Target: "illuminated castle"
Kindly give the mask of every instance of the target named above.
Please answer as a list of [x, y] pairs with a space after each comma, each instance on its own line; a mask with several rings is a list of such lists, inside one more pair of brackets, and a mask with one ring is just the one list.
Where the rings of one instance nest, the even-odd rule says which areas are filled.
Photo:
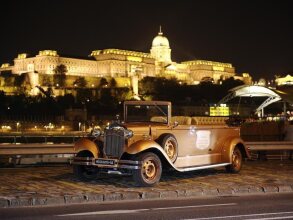
[[169, 78], [174, 77], [188, 84], [197, 84], [203, 80], [208, 79], [216, 83], [231, 77], [235, 77], [235, 68], [229, 63], [225, 63], [202, 60], [193, 60], [180, 63], [173, 62], [171, 58], [171, 50], [168, 39], [164, 36], [161, 27], [158, 35], [153, 39], [150, 53], [139, 52], [126, 50], [114, 49], [93, 50], [89, 58], [84, 59], [78, 58], [63, 57], [58, 55], [57, 51], [47, 50], [39, 51], [39, 54], [33, 57], [29, 57], [24, 53], [17, 56], [14, 60], [14, 65], [4, 64], [0, 67], [0, 72], [9, 70], [14, 74], [29, 73], [33, 87], [39, 84], [38, 76], [46, 74], [52, 75], [56, 67], [62, 64], [67, 67], [67, 71], [66, 75], [89, 77], [98, 77], [129, 78], [136, 77], [140, 79], [147, 76], [163, 76]]

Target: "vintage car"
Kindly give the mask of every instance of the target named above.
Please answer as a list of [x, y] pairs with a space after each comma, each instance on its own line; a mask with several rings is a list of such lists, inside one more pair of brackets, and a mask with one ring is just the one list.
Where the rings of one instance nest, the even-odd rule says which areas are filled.
[[249, 157], [249, 153], [240, 137], [239, 127], [234, 127], [228, 126], [220, 117], [205, 117], [171, 116], [171, 103], [163, 101], [125, 101], [124, 106], [124, 121], [117, 120], [108, 125], [104, 130], [94, 128], [88, 138], [79, 139], [75, 144], [74, 148], [76, 153], [73, 159], [73, 171], [76, 177], [82, 180], [91, 180], [98, 177], [99, 173], [120, 174], [129, 174], [133, 175], [135, 183], [140, 186], [152, 186], [160, 180], [163, 168], [175, 170], [181, 172], [220, 167], [225, 167], [228, 172], [236, 173], [240, 171], [242, 164], [243, 158]]

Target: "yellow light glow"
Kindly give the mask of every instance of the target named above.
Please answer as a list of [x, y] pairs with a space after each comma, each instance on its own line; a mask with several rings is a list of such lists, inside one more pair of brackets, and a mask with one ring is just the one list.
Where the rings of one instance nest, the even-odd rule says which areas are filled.
[[1, 68], [6, 68], [10, 66], [10, 64], [8, 63], [3, 63], [1, 66]]
[[135, 51], [131, 51], [116, 49], [105, 49], [103, 50], [98, 50], [92, 51], [91, 56], [94, 56], [102, 54], [114, 54], [128, 56], [132, 56], [144, 58], [152, 58], [151, 55], [152, 54], [140, 52]]
[[224, 71], [224, 67], [217, 66], [213, 66], [213, 70], [216, 71]]
[[18, 57], [16, 58], [20, 59], [24, 59], [28, 56], [27, 55], [26, 53], [21, 53], [23, 54], [18, 54]]
[[127, 60], [130, 61], [138, 62], [142, 62], [142, 58], [140, 57], [131, 56], [127, 56]]
[[225, 106], [218, 106], [214, 107], [210, 107], [210, 116], [229, 116], [229, 107]]
[[193, 61], [188, 61], [182, 62], [182, 64], [193, 65], [205, 65], [214, 66], [221, 67], [232, 68], [232, 64], [228, 63], [224, 63], [211, 61], [203, 60], [191, 60]]
[[57, 51], [51, 50], [42, 50], [44, 51], [39, 51], [39, 56], [58, 56]]

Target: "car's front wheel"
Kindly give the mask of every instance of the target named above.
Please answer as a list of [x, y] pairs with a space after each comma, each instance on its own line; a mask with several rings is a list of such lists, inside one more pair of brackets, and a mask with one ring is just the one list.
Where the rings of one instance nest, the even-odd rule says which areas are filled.
[[243, 159], [242, 153], [241, 152], [239, 148], [237, 147], [235, 147], [232, 154], [232, 160], [230, 165], [226, 166], [227, 173], [228, 172], [233, 173], [237, 173], [241, 170]]
[[[77, 164], [73, 164], [73, 172], [75, 176], [76, 177], [80, 180], [85, 181], [95, 180], [97, 178], [98, 174], [98, 168], [94, 167], [95, 166], [81, 165]], [[80, 154], [77, 154], [77, 157], [85, 157], [90, 156], [83, 153]]]
[[141, 162], [140, 167], [140, 169], [134, 170], [133, 177], [136, 184], [136, 185], [141, 186], [147, 186], [147, 187], [155, 185], [160, 180], [162, 172], [162, 165], [160, 160], [158, 156], [155, 154], [151, 152], [147, 152], [139, 155], [136, 159], [137, 160]]

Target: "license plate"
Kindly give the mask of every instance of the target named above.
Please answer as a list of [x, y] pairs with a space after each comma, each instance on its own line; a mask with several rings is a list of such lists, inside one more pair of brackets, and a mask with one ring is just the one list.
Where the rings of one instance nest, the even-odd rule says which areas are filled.
[[108, 165], [114, 166], [116, 161], [115, 160], [107, 159], [96, 159], [95, 162], [95, 164], [99, 165], [103, 165], [110, 166]]

